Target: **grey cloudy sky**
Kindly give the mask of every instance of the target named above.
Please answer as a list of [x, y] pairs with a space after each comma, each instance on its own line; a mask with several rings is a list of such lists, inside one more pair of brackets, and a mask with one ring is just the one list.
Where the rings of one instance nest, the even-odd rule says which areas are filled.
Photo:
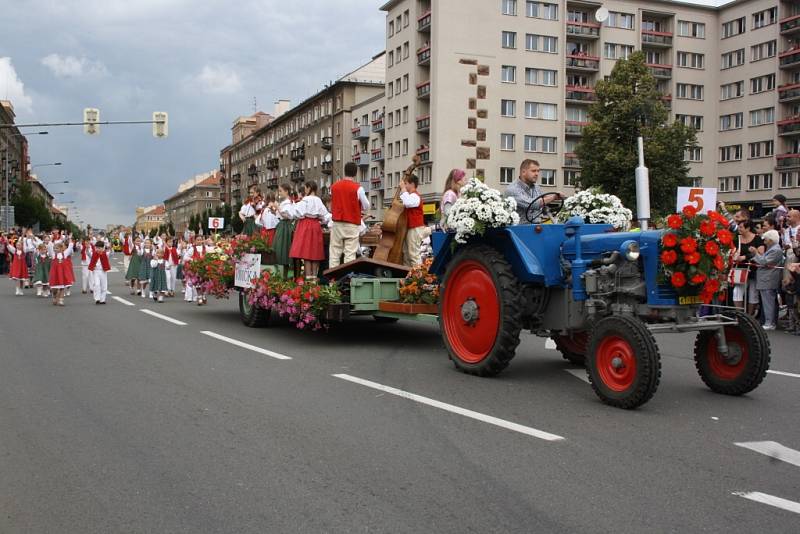
[[170, 120], [168, 139], [153, 139], [149, 125], [102, 126], [100, 136], [85, 136], [80, 127], [47, 128], [49, 135], [29, 137], [32, 164], [61, 161], [63, 166], [34, 169], [43, 182], [69, 180], [70, 185], [52, 185], [51, 191], [67, 193], [57, 198], [75, 200], [84, 221], [95, 226], [132, 222], [136, 205], [156, 204], [174, 193], [179, 182], [217, 167], [219, 150], [230, 142], [230, 128], [236, 116], [251, 114], [255, 96], [260, 110], [271, 113], [275, 99], [289, 98], [294, 104], [321, 89], [323, 85], [366, 62], [384, 47], [384, 14], [378, 10], [384, 0], [235, 0], [4, 0], [0, 20], [0, 98], [13, 100], [18, 123], [81, 121], [83, 107], [99, 107], [102, 120], [149, 120], [153, 111], [168, 111]]

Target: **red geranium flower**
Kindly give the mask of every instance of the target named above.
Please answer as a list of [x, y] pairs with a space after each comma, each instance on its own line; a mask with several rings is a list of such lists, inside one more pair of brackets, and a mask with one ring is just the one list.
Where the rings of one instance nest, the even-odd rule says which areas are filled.
[[714, 267], [718, 270], [723, 270], [725, 266], [722, 257], [718, 255], [714, 257], [713, 261]]
[[667, 247], [674, 247], [677, 245], [678, 241], [676, 234], [670, 232], [663, 235], [662, 241], [663, 245]]
[[670, 280], [672, 285], [677, 288], [683, 287], [686, 283], [686, 278], [684, 274], [680, 272], [677, 272], [672, 275]]
[[719, 247], [716, 242], [712, 241], [708, 241], [705, 245], [705, 252], [712, 256], [717, 256], [719, 253]]
[[700, 253], [696, 251], [688, 253], [684, 257], [685, 261], [691, 265], [695, 265], [700, 261], [701, 257]]
[[704, 290], [711, 293], [715, 293], [719, 290], [720, 286], [720, 282], [717, 280], [712, 278], [707, 280], [704, 287]]
[[733, 234], [728, 230], [724, 229], [720, 229], [717, 233], [717, 238], [721, 244], [726, 245], [730, 245], [733, 241]]
[[685, 238], [681, 239], [680, 244], [681, 251], [688, 254], [697, 250], [697, 242], [694, 238], [690, 237]]
[[707, 236], [705, 237], [710, 237], [714, 235], [716, 231], [716, 224], [711, 220], [707, 220], [700, 223], [699, 229], [702, 235]]
[[683, 215], [688, 218], [692, 218], [697, 215], [697, 211], [694, 207], [686, 205], [682, 210]]
[[677, 260], [678, 256], [676, 251], [672, 250], [664, 250], [661, 255], [661, 260], [664, 265], [670, 265], [674, 264]]
[[709, 210], [707, 214], [709, 218], [715, 222], [720, 224], [724, 226], [728, 226], [728, 222], [724, 216], [718, 212]]
[[690, 281], [693, 285], [697, 285], [702, 283], [706, 280], [706, 276], [702, 273], [698, 273], [693, 276]]
[[672, 229], [680, 229], [683, 224], [683, 220], [680, 215], [676, 214], [668, 216], [667, 222], [668, 226]]

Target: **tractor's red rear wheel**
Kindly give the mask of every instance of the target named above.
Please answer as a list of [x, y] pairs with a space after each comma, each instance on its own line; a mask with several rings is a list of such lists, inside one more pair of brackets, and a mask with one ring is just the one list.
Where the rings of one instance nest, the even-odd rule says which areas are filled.
[[461, 250], [450, 263], [444, 278], [440, 306], [440, 324], [444, 341], [451, 359], [457, 368], [465, 372], [482, 376], [495, 375], [504, 369], [513, 357], [518, 344], [521, 327], [521, 309], [519, 284], [506, 260], [493, 248], [483, 245], [471, 245]]

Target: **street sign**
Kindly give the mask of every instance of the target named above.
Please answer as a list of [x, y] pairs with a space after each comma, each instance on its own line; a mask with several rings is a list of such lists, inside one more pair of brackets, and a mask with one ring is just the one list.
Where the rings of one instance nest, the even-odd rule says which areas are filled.
[[261, 276], [261, 254], [243, 254], [238, 262], [236, 262], [235, 271], [235, 280], [234, 284], [236, 287], [249, 289], [252, 288], [252, 280]]
[[83, 114], [84, 129], [84, 133], [88, 135], [92, 135], [99, 134], [100, 130], [100, 127], [98, 123], [100, 119], [100, 113], [99, 109], [95, 108], [85, 108]]
[[153, 136], [158, 138], [167, 137], [168, 135], [168, 114], [165, 112], [153, 112], [152, 116], [153, 124]]
[[717, 196], [717, 188], [705, 188], [679, 187], [677, 194], [677, 211], [679, 212], [686, 206], [691, 206], [695, 208], [698, 213], [704, 213], [716, 210]]
[[210, 217], [208, 220], [208, 228], [212, 230], [222, 230], [224, 227], [224, 218], [220, 217]]

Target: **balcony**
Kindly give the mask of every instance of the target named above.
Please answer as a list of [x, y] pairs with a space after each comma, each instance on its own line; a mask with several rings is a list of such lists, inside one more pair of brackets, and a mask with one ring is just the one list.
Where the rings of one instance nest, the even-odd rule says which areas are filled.
[[279, 167], [279, 159], [277, 158], [271, 158], [266, 161], [266, 168], [271, 170], [278, 169]]
[[795, 136], [800, 135], [800, 116], [794, 116], [782, 120], [777, 122], [777, 128], [779, 136]]
[[305, 146], [302, 146], [291, 150], [290, 155], [290, 159], [294, 161], [299, 161], [305, 159]]
[[382, 115], [381, 117], [377, 119], [372, 121], [372, 132], [375, 133], [379, 133], [384, 131], [385, 127], [384, 121], [384, 117]]
[[596, 101], [596, 96], [593, 88], [585, 86], [575, 86], [567, 85], [565, 88], [565, 100], [572, 103], [579, 103], [590, 104]]
[[788, 36], [793, 35], [800, 32], [800, 14], [781, 19], [779, 22], [780, 26], [780, 35], [784, 36]]
[[274, 189], [278, 188], [278, 179], [276, 176], [269, 178], [266, 180], [267, 187]]
[[431, 90], [431, 81], [426, 81], [416, 85], [417, 93], [417, 99], [429, 99]]
[[784, 103], [795, 102], [800, 100], [800, 83], [792, 83], [788, 84], [785, 84], [778, 87], [779, 102]]
[[330, 161], [323, 161], [321, 164], [321, 169], [322, 173], [330, 175], [333, 171], [333, 163]]
[[418, 132], [426, 132], [430, 130], [430, 115], [421, 116], [416, 118], [416, 128]]
[[370, 178], [370, 190], [380, 190], [384, 189], [384, 175], [381, 175]]
[[241, 175], [240, 173], [236, 173], [232, 175], [231, 180], [232, 178], [232, 183], [234, 183], [238, 184], [241, 180]]
[[667, 32], [647, 30], [642, 30], [641, 32], [642, 46], [667, 48], [672, 47], [673, 41], [673, 32]]
[[290, 180], [296, 182], [301, 182], [305, 180], [305, 175], [304, 170], [295, 170], [290, 172]]
[[672, 75], [672, 70], [673, 66], [666, 64], [657, 64], [649, 63], [645, 65], [649, 68], [651, 73], [655, 78], [660, 79], [671, 79]]
[[800, 66], [800, 46], [796, 46], [786, 51], [779, 54], [779, 68], [784, 69], [792, 69], [796, 68]]
[[384, 160], [383, 148], [381, 147], [382, 148], [377, 148], [372, 150], [371, 153], [371, 161], [374, 162], [383, 162]]
[[567, 21], [566, 32], [568, 38], [597, 39], [599, 38], [600, 29], [601, 25], [597, 23], [572, 21]]
[[333, 141], [332, 137], [326, 136], [327, 137], [322, 137], [320, 141], [321, 147], [325, 150], [331, 150], [333, 146]]
[[432, 19], [432, 14], [431, 10], [429, 10], [422, 14], [418, 19], [417, 27], [419, 32], [423, 32], [428, 33], [430, 32]]
[[566, 68], [569, 70], [584, 71], [595, 72], [599, 71], [599, 57], [581, 53], [574, 54], [566, 54]]
[[427, 45], [417, 50], [417, 57], [418, 65], [422, 66], [426, 66], [430, 64], [431, 58], [431, 46]]
[[776, 168], [779, 169], [785, 169], [796, 168], [800, 167], [800, 153], [788, 153], [784, 154], [780, 154], [776, 156], [777, 161]]
[[258, 170], [255, 164], [251, 164], [248, 168], [247, 171], [247, 175], [251, 177], [259, 175], [258, 174]]
[[577, 121], [565, 120], [565, 136], [583, 136], [583, 131], [588, 122], [582, 121]]
[[420, 158], [420, 164], [431, 163], [430, 152], [430, 147], [424, 146], [417, 149], [416, 153]]
[[667, 108], [671, 110], [672, 108], [672, 94], [668, 94], [661, 97], [662, 101]]
[[353, 140], [365, 140], [369, 139], [370, 133], [370, 126], [366, 125], [357, 126], [352, 129], [352, 136]]
[[369, 154], [365, 152], [363, 153], [358, 153], [353, 156], [352, 161], [356, 163], [357, 165], [362, 166], [369, 166], [371, 158]]
[[568, 152], [564, 154], [564, 166], [567, 167], [580, 168], [580, 161], [575, 153]]

